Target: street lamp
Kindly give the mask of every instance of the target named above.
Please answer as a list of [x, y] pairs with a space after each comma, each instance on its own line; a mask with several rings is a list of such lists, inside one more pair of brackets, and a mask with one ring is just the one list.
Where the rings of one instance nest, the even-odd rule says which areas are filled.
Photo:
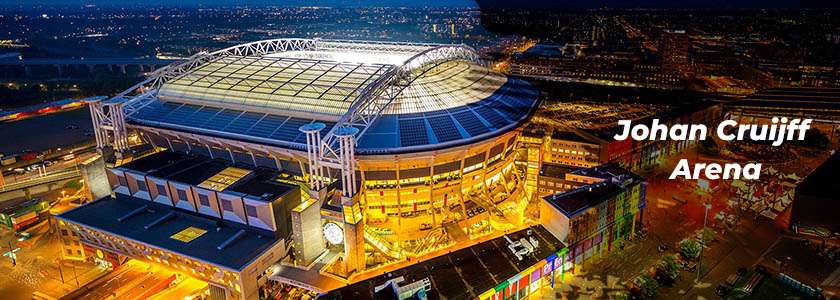
[[700, 281], [702, 265], [702, 259], [703, 251], [705, 247], [705, 239], [703, 235], [705, 232], [707, 224], [707, 216], [709, 211], [712, 206], [711, 203], [708, 202], [704, 204], [704, 209], [703, 230], [700, 236], [701, 247], [700, 252], [698, 257], [697, 276], [696, 282]]

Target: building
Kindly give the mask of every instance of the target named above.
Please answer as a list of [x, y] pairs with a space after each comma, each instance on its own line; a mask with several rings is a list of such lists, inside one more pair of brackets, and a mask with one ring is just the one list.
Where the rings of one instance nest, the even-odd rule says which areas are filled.
[[633, 238], [638, 225], [642, 223], [645, 204], [645, 184], [642, 178], [612, 164], [589, 168], [578, 168], [566, 167], [566, 178], [578, 187], [543, 198], [540, 204], [540, 223], [478, 244], [349, 285], [322, 295], [319, 299], [523, 299], [539, 291], [543, 287], [564, 284], [566, 276], [574, 273], [576, 268], [592, 258], [597, 257], [619, 247], [625, 241]]
[[665, 157], [678, 153], [697, 141], [652, 140], [637, 141], [632, 139], [620, 141], [613, 138], [623, 128], [615, 123], [619, 120], [628, 119], [636, 123], [652, 124], [654, 119], [658, 119], [661, 124], [713, 124], [723, 118], [722, 105], [709, 101], [700, 101], [690, 103], [668, 106], [658, 109], [650, 105], [636, 105], [593, 103], [555, 103], [537, 113], [520, 136], [520, 151], [530, 150], [520, 155], [523, 159], [527, 156], [529, 180], [536, 178], [543, 163], [549, 163], [577, 167], [591, 167], [607, 163], [615, 163], [631, 170], [638, 170], [655, 164]]
[[687, 69], [689, 62], [688, 52], [689, 48], [689, 40], [688, 36], [684, 30], [672, 30], [663, 30], [660, 36], [658, 50], [662, 73], [681, 76], [688, 71]]
[[227, 297], [256, 298], [257, 286], [267, 281], [264, 271], [272, 266], [276, 260], [287, 256], [291, 233], [290, 210], [299, 205], [302, 198], [297, 186], [278, 180], [282, 175], [271, 169], [232, 164], [224, 160], [166, 151], [139, 159], [106, 171], [114, 194], [63, 213], [57, 217], [76, 233], [93, 260], [105, 265], [120, 265], [128, 259], [136, 259], [163, 265], [208, 282], [211, 295]]
[[446, 255], [422, 262], [339, 289], [330, 292], [317, 299], [360, 299], [518, 299], [524, 299], [544, 286], [553, 286], [563, 284], [564, 277], [571, 269], [571, 264], [566, 261], [569, 249], [542, 226], [536, 225]]
[[54, 224], [54, 229], [58, 234], [59, 239], [61, 242], [61, 259], [78, 260], [86, 260], [87, 256], [85, 254], [85, 247], [81, 240], [81, 236], [71, 229], [69, 227], [63, 220], [59, 219]]
[[537, 184], [537, 196], [542, 197], [564, 192], [577, 187], [581, 184], [567, 179], [567, 175], [581, 168], [565, 165], [549, 163], [545, 163], [541, 166]]
[[840, 222], [835, 215], [840, 207], [837, 198], [840, 188], [834, 183], [840, 174], [840, 151], [831, 156], [810, 174], [795, 188], [794, 199], [791, 210], [790, 229], [798, 234], [821, 240], [831, 239], [835, 241], [840, 233]]
[[614, 164], [607, 164], [596, 167], [576, 170], [565, 174], [566, 181], [578, 183], [578, 187], [566, 191], [543, 197], [540, 206], [540, 224], [571, 249], [569, 255], [570, 260], [575, 266], [579, 266], [591, 258], [598, 257], [612, 250], [623, 241], [634, 237], [643, 222], [646, 194], [646, 184], [642, 178]]
[[840, 90], [831, 88], [774, 88], [761, 91], [738, 100], [725, 104], [726, 111], [730, 112], [731, 118], [736, 120], [740, 123], [770, 124], [773, 117], [781, 117], [805, 119], [812, 119], [813, 121], [804, 141], [796, 141], [817, 148], [825, 148], [838, 140], [838, 124], [840, 124]]
[[[112, 148], [122, 159], [107, 171], [113, 195], [67, 212], [59, 217], [81, 236], [82, 243], [118, 264], [129, 258], [184, 270], [208, 282], [213, 298], [255, 299], [264, 280], [273, 280], [320, 292], [397, 268], [410, 260], [455, 251], [524, 226], [525, 172], [517, 162], [520, 127], [538, 105], [538, 92], [525, 81], [507, 77], [489, 69], [473, 49], [463, 45], [451, 45], [305, 39], [278, 39], [245, 44], [194, 56], [187, 61], [156, 71], [152, 77], [112, 99], [90, 102], [98, 147], [106, 153]], [[142, 158], [129, 156], [129, 139], [150, 143], [157, 153]], [[518, 208], [502, 212], [499, 207]]]
[[601, 156], [601, 148], [599, 143], [583, 136], [571, 130], [554, 130], [552, 133], [548, 142], [547, 157], [544, 161], [553, 163], [579, 167], [592, 167], [603, 163]]
[[662, 89], [684, 89], [685, 83], [682, 76], [676, 73], [666, 72], [662, 65], [644, 62], [638, 57], [626, 57], [622, 55], [614, 55], [599, 57], [584, 57], [580, 54], [573, 58], [535, 55], [516, 58], [511, 65], [511, 73], [515, 75], [542, 80], [565, 82], [579, 82], [591, 84], [613, 86], [640, 87]]
[[803, 118], [809, 118], [814, 120], [812, 127], [821, 131], [832, 138], [836, 135], [836, 126], [840, 121], [840, 90], [833, 88], [774, 88], [761, 91], [725, 105], [726, 110], [731, 112], [733, 117], [744, 123], [750, 122], [755, 123], [768, 123], [774, 117]]

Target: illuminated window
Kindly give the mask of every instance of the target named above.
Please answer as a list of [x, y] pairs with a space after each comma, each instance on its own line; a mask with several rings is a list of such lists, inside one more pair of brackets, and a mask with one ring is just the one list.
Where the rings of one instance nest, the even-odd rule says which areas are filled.
[[244, 169], [232, 167], [228, 167], [201, 183], [197, 186], [217, 191], [221, 191], [237, 181], [251, 173], [251, 171]]

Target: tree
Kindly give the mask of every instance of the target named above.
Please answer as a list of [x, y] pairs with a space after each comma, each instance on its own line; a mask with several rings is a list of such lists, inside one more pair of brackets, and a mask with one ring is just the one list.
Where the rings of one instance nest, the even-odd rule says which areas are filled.
[[66, 188], [74, 189], [75, 190], [79, 190], [83, 188], [83, 185], [80, 180], [73, 180], [66, 182], [64, 186]]
[[646, 299], [651, 299], [655, 298], [658, 292], [659, 283], [647, 274], [643, 274], [637, 277], [637, 283], [639, 291], [641, 298]]
[[690, 259], [694, 259], [698, 257], [701, 249], [701, 245], [695, 239], [691, 238], [692, 239], [686, 239], [680, 242], [680, 252], [683, 257]]
[[800, 141], [797, 141], [800, 145], [811, 148], [820, 149], [825, 149], [830, 145], [830, 141], [827, 135], [816, 128], [810, 128], [805, 135], [804, 140]]
[[677, 262], [676, 258], [672, 255], [665, 255], [662, 259], [657, 266], [657, 275], [666, 280], [667, 283], [673, 282], [680, 274], [680, 266]]
[[714, 233], [711, 229], [707, 228], [703, 228], [698, 231], [698, 236], [702, 241], [703, 245], [707, 245], [713, 241], [714, 239]]

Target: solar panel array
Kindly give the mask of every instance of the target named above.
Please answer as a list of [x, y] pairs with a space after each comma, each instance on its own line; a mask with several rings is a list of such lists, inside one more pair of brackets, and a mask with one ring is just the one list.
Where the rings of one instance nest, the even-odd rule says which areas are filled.
[[438, 116], [430, 117], [428, 120], [434, 134], [437, 138], [438, 142], [446, 142], [462, 138], [452, 118], [448, 115], [442, 115]]
[[[305, 135], [299, 131], [300, 126], [317, 121], [315, 120], [236, 110], [169, 102], [155, 101], [146, 106], [137, 113], [131, 116], [131, 120], [143, 124], [148, 124], [166, 127], [193, 128], [198, 130], [210, 131], [220, 134], [236, 134], [240, 137], [253, 137], [290, 143], [296, 143], [299, 149], [305, 142]], [[331, 129], [336, 123], [319, 121], [326, 124], [325, 132]]]
[[[515, 123], [523, 119], [535, 104], [538, 93], [527, 82], [517, 79], [509, 79], [495, 93], [480, 101], [465, 106], [426, 112], [419, 112], [382, 116], [367, 132], [359, 141], [358, 151], [362, 153], [366, 150], [375, 151], [377, 149], [429, 145], [448, 142], [474, 137], [498, 130]], [[397, 122], [389, 121], [393, 118], [397, 118]]]
[[416, 119], [410, 119], [400, 120], [399, 123], [400, 141], [402, 146], [412, 146], [426, 144], [428, 143], [428, 135], [427, 133], [424, 119], [420, 118]]

